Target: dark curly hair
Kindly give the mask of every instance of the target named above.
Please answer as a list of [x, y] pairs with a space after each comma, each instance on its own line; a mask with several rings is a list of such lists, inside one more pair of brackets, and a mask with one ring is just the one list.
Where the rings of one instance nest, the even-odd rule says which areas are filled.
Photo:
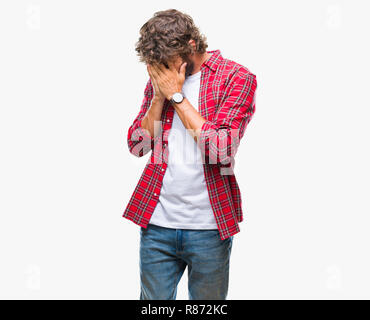
[[171, 61], [174, 57], [178, 55], [183, 58], [194, 52], [192, 46], [188, 43], [190, 39], [194, 39], [196, 46], [196, 52], [201, 53], [205, 53], [208, 46], [206, 37], [200, 33], [200, 31], [195, 25], [192, 18], [188, 15], [175, 9], [167, 9], [169, 10], [159, 11], [141, 27], [139, 40], [136, 43], [135, 49], [140, 59], [140, 62], [153, 63], [153, 62], [166, 64], [167, 61]]

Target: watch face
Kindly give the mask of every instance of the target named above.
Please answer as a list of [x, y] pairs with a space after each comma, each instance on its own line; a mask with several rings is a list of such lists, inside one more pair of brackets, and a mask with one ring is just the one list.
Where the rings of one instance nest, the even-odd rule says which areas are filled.
[[176, 103], [180, 103], [183, 99], [183, 97], [181, 93], [175, 93], [172, 98]]

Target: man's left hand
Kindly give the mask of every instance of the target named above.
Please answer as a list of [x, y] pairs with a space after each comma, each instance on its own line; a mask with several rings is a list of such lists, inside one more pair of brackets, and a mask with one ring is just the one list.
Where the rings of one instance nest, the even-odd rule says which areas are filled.
[[162, 64], [156, 63], [148, 65], [153, 75], [156, 80], [160, 90], [167, 100], [170, 100], [172, 96], [176, 91], [181, 93], [184, 81], [185, 81], [185, 74], [186, 62], [183, 63], [180, 68], [180, 72], [179, 73], [174, 65], [175, 64], [168, 62], [169, 70]]

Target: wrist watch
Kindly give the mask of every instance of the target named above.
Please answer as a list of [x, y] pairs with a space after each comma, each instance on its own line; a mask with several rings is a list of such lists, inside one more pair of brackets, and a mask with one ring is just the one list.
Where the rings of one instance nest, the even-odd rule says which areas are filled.
[[178, 104], [182, 102], [184, 98], [183, 94], [181, 92], [177, 92], [173, 94], [170, 100], [171, 103], [175, 103]]

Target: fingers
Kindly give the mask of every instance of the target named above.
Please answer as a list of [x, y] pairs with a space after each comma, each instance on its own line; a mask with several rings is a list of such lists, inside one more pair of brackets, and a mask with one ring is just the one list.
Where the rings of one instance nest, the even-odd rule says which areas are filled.
[[168, 61], [167, 63], [169, 67], [170, 70], [175, 70], [175, 68], [176, 70], [175, 65], [173, 61]]
[[157, 80], [159, 77], [160, 76], [155, 65], [153, 64], [149, 65], [149, 68], [148, 68], [151, 75], [151, 76], [156, 83], [157, 81]]
[[151, 79], [154, 80], [154, 78], [151, 66], [148, 64], [147, 66], [147, 70]]
[[152, 71], [149, 65], [147, 65], [147, 70], [149, 74], [151, 81], [152, 85], [155, 86], [156, 86], [156, 82], [154, 77], [152, 73]]
[[186, 68], [187, 63], [185, 62], [181, 65], [180, 70], [180, 75], [181, 73], [184, 77], [185, 76]]
[[157, 73], [155, 71], [153, 64], [152, 64], [148, 66], [148, 69], [152, 77], [155, 78], [157, 77]]
[[162, 70], [160, 64], [158, 63], [153, 63], [152, 65], [152, 69], [153, 73], [157, 76], [160, 76], [162, 74]]
[[153, 70], [151, 65], [147, 65], [147, 69], [150, 76], [151, 82], [154, 89], [154, 95], [158, 95], [162, 94], [159, 92], [161, 92], [157, 82], [156, 76], [153, 75]]

